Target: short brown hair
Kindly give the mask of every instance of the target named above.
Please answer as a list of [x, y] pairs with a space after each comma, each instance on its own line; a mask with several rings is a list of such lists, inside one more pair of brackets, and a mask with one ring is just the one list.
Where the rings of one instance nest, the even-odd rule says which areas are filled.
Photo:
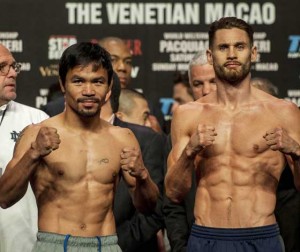
[[224, 17], [214, 22], [213, 22], [210, 27], [209, 30], [209, 48], [211, 48], [214, 40], [216, 31], [222, 29], [228, 29], [237, 28], [245, 31], [248, 35], [250, 41], [250, 45], [252, 48], [253, 44], [253, 30], [251, 26], [243, 20], [235, 17]]

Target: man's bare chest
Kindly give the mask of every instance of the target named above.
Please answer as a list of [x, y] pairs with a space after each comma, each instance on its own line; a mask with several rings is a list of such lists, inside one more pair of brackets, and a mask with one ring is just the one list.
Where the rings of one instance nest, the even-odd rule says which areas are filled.
[[213, 145], [207, 149], [206, 154], [215, 155], [226, 153], [252, 157], [260, 154], [266, 152], [269, 148], [266, 143], [264, 136], [268, 130], [270, 130], [278, 126], [279, 122], [273, 117], [262, 114], [256, 114], [244, 112], [231, 115], [224, 113], [223, 115], [219, 114], [217, 116], [212, 114], [211, 116], [207, 115], [199, 119], [199, 123], [212, 126], [215, 128], [216, 135]]
[[71, 139], [68, 137], [61, 137], [61, 143], [58, 149], [52, 152], [51, 154], [44, 158], [46, 173], [58, 179], [68, 180], [73, 182], [88, 181], [92, 181], [102, 183], [109, 183], [114, 182], [119, 173], [120, 167], [120, 159], [121, 147], [111, 139], [87, 139], [77, 138]]

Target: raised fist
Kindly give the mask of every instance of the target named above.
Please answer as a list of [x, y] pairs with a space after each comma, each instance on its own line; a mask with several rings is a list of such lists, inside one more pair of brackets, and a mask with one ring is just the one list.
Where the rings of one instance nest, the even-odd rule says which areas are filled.
[[199, 124], [196, 131], [193, 133], [187, 146], [188, 151], [192, 154], [196, 154], [198, 153], [208, 146], [212, 145], [213, 144], [215, 140], [215, 136], [217, 136], [217, 133], [215, 132], [215, 128], [212, 126], [207, 125], [203, 124]]
[[128, 172], [131, 176], [138, 178], [143, 178], [147, 172], [142, 159], [141, 152], [135, 148], [133, 147], [127, 147], [122, 150], [121, 155], [121, 159], [120, 163], [123, 170]]
[[275, 151], [277, 150], [283, 152], [281, 153], [290, 154], [295, 154], [298, 149], [299, 149], [299, 145], [295, 140], [290, 137], [285, 129], [281, 127], [277, 127], [275, 128], [267, 131], [264, 136], [263, 136], [266, 141], [266, 143], [270, 148], [270, 149]]
[[50, 127], [41, 127], [39, 131], [36, 138], [35, 143], [34, 141], [31, 145], [31, 149], [32, 148], [38, 152], [41, 157], [45, 156], [49, 154], [54, 150], [58, 149], [59, 147], [60, 142], [61, 142], [56, 128]]

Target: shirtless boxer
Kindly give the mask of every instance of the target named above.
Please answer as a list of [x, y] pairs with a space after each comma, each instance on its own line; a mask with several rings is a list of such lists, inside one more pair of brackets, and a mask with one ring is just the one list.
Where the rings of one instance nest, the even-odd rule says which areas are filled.
[[78, 43], [66, 49], [61, 58], [59, 65], [59, 73], [61, 88], [65, 95], [66, 107], [64, 112], [39, 124], [30, 126], [25, 129], [15, 148], [14, 155], [0, 181], [0, 207], [8, 208], [20, 199], [25, 193], [30, 181], [36, 198], [38, 209], [38, 239], [33, 251], [72, 251], [98, 251], [117, 251], [121, 251], [117, 244], [115, 223], [112, 209], [115, 189], [120, 177], [123, 176], [132, 194], [134, 205], [142, 212], [149, 212], [155, 208], [158, 191], [157, 187], [153, 182], [144, 166], [137, 141], [130, 130], [113, 126], [100, 118], [100, 111], [110, 91], [110, 85], [113, 72], [109, 54], [100, 46], [92, 43]]
[[174, 116], [172, 124], [172, 139], [173, 147], [168, 159], [168, 170], [165, 181], [166, 191], [167, 196], [174, 202], [180, 202], [191, 186], [192, 169], [196, 169], [197, 179], [197, 188], [194, 211], [195, 220], [188, 244], [188, 251], [251, 251], [278, 252], [284, 251], [283, 245], [276, 222], [274, 214], [276, 199], [276, 188], [287, 159], [294, 175], [295, 184], [300, 190], [300, 144], [300, 114], [296, 105], [290, 102], [278, 99], [250, 86], [250, 75], [251, 62], [255, 61], [257, 53], [256, 48], [253, 44], [253, 29], [242, 20], [230, 17], [221, 19], [212, 24], [209, 31], [209, 48], [207, 52], [208, 60], [213, 66], [216, 74], [217, 91], [211, 93], [192, 103], [179, 107]]

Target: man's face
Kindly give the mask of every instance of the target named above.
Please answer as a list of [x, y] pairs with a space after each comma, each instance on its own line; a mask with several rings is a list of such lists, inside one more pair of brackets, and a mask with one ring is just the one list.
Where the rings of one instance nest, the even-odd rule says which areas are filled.
[[111, 54], [112, 63], [114, 71], [116, 72], [120, 80], [121, 88], [125, 88], [129, 86], [131, 80], [132, 60], [132, 56], [129, 49], [126, 45], [125, 43], [118, 41], [109, 41], [104, 44], [104, 48]]
[[135, 105], [132, 109], [130, 114], [124, 114], [123, 112], [122, 119], [123, 121], [132, 123], [149, 127], [151, 126], [149, 119], [150, 111], [148, 104], [146, 100], [141, 98], [135, 98], [137, 97], [133, 98]]
[[77, 66], [69, 71], [66, 76], [66, 80], [65, 87], [62, 87], [63, 91], [65, 91], [66, 107], [68, 107], [80, 116], [85, 117], [90, 117], [99, 116], [100, 110], [102, 105], [104, 104], [108, 97], [109, 90], [107, 70], [101, 67], [96, 70], [93, 64], [90, 64], [84, 67]]
[[204, 96], [209, 94], [211, 92], [216, 90], [215, 75], [215, 73], [212, 65], [208, 64], [204, 64], [206, 65], [195, 65], [191, 67], [190, 72], [190, 83], [194, 97], [195, 101], [196, 100]]
[[[0, 70], [0, 106], [7, 103], [12, 100], [16, 99], [16, 80], [17, 74], [13, 67], [10, 67], [9, 71], [5, 76]], [[12, 65], [15, 61], [15, 60], [10, 52], [4, 47], [0, 45], [0, 68], [4, 67], [6, 65]]]
[[208, 57], [209, 61], [213, 63], [216, 75], [221, 80], [223, 80], [231, 84], [236, 84], [240, 82], [249, 74], [252, 60], [253, 62], [256, 58], [256, 47], [250, 47], [250, 42], [248, 36], [246, 32], [241, 29], [233, 28], [231, 29], [221, 29], [215, 32], [215, 38], [211, 50], [209, 50]]
[[187, 103], [191, 101], [193, 101], [193, 97], [191, 95], [188, 91], [188, 88], [182, 83], [177, 83], [173, 88], [173, 98], [179, 105]]

